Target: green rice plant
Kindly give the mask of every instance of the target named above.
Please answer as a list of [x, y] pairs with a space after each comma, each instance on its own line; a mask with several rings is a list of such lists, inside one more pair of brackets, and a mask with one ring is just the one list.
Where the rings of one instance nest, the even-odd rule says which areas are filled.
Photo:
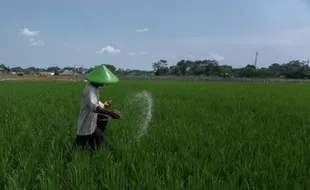
[[[310, 133], [309, 100], [310, 87], [306, 84], [278, 84], [222, 83], [158, 81], [121, 81], [117, 84], [106, 86], [100, 89], [102, 101], [113, 99], [113, 108], [118, 109], [123, 113], [123, 120], [111, 120], [108, 126], [107, 135], [116, 149], [115, 154], [102, 147], [92, 155], [85, 151], [71, 149], [75, 136], [82, 91], [86, 83], [62, 82], [30, 82], [6, 81], [0, 83], [0, 136], [1, 140], [0, 153], [1, 158], [0, 173], [0, 189], [146, 189], [278, 189], [310, 189], [310, 183]], [[151, 93], [154, 103], [153, 114], [145, 135], [136, 140], [139, 115], [139, 101], [132, 101], [133, 95], [145, 90]], [[71, 152], [71, 161], [67, 160]]]

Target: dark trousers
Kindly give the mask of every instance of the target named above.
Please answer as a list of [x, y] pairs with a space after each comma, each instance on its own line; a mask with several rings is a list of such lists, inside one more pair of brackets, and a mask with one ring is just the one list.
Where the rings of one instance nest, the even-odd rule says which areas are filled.
[[88, 146], [91, 150], [95, 150], [96, 148], [102, 146], [100, 145], [105, 144], [108, 149], [113, 150], [115, 150], [114, 149], [108, 139], [105, 137], [104, 132], [106, 131], [106, 127], [108, 123], [109, 119], [109, 117], [104, 115], [99, 115], [98, 113], [97, 121], [97, 125], [95, 130], [92, 134], [88, 135], [77, 135], [75, 142], [75, 145], [82, 148], [86, 148]]

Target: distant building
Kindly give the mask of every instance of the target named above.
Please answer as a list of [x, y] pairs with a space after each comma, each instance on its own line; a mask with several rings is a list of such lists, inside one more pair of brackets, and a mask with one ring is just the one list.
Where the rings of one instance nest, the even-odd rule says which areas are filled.
[[52, 76], [56, 73], [50, 72], [40, 72], [39, 75], [44, 76]]
[[17, 76], [15, 75], [19, 76], [23, 76], [25, 74], [22, 72], [11, 72], [11, 75]]
[[67, 70], [65, 70], [61, 73], [59, 74], [62, 75], [73, 75], [74, 74], [73, 71], [69, 70], [65, 69]]
[[4, 69], [0, 67], [0, 74], [3, 74], [4, 73]]
[[25, 74], [22, 72], [17, 72], [17, 76], [23, 76]]

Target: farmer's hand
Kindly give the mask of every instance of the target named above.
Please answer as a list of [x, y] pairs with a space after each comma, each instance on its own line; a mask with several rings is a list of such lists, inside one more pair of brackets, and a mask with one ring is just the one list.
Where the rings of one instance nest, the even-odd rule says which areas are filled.
[[110, 100], [105, 102], [104, 103], [105, 108], [106, 107], [110, 107], [112, 104], [112, 100]]
[[122, 118], [121, 113], [117, 110], [113, 110], [110, 115], [113, 119], [121, 119]]

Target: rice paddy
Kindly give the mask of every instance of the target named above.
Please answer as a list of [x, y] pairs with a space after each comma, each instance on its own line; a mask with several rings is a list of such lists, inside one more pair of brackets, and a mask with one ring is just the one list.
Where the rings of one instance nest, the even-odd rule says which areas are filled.
[[[67, 162], [68, 153], [75, 138], [82, 91], [86, 83], [60, 82], [33, 82], [8, 81], [0, 83], [0, 132], [1, 138], [0, 155], [2, 162], [0, 166], [0, 189], [114, 189], [196, 189], [310, 189], [310, 105], [310, 86], [306, 84], [211, 83], [201, 82], [133, 81], [124, 81], [100, 89], [100, 101], [113, 100], [113, 108], [120, 110], [123, 116], [123, 120], [111, 120], [108, 126], [107, 134], [117, 151], [115, 155], [103, 147], [91, 157], [86, 151], [72, 150], [71, 162]], [[130, 102], [131, 94], [147, 91], [152, 95], [153, 105], [152, 116], [145, 135], [136, 139], [141, 113], [139, 109], [139, 101]]]

